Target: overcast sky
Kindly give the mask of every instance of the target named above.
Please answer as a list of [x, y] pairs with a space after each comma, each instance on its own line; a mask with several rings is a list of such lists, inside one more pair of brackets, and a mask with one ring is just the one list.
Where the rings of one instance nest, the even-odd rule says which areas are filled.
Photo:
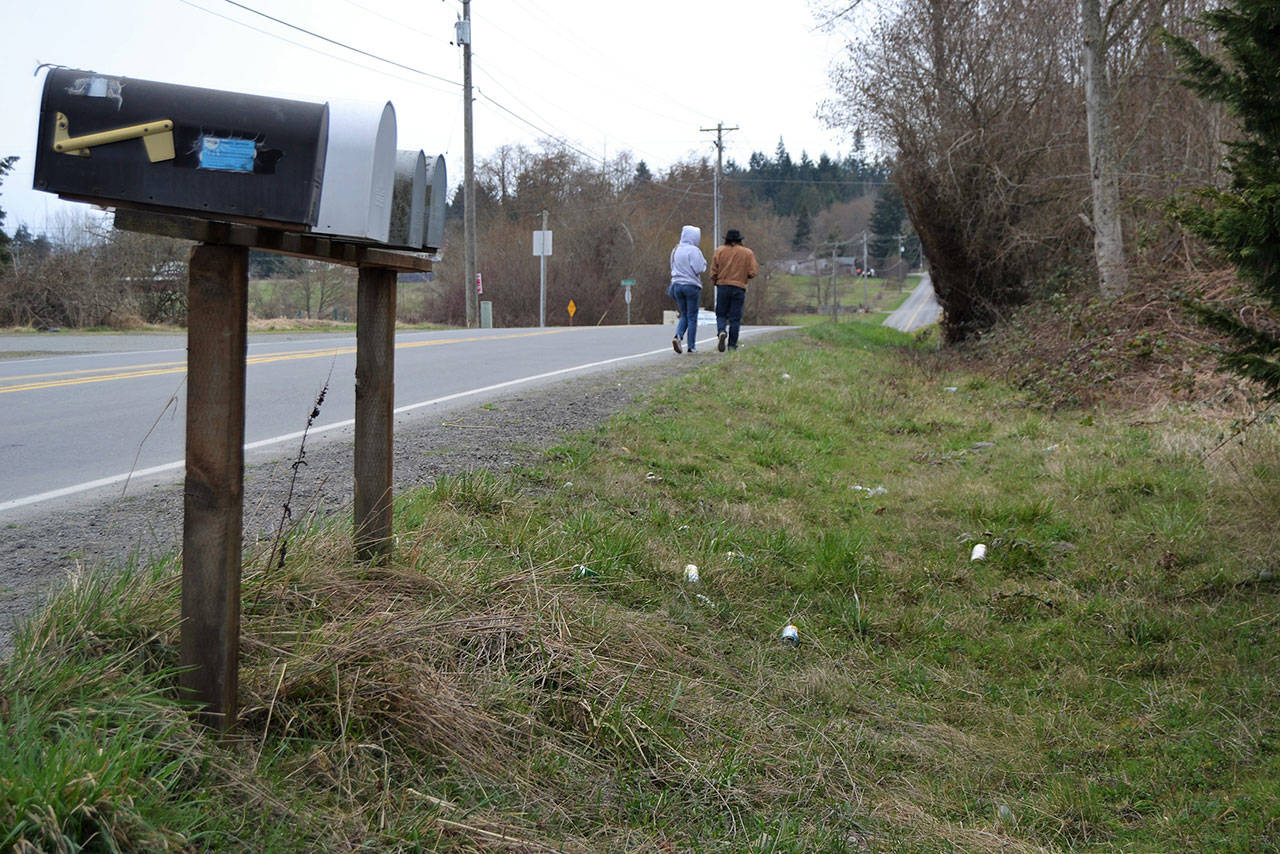
[[[781, 136], [793, 156], [848, 153], [849, 137], [826, 127], [815, 115], [829, 92], [829, 67], [839, 56], [844, 39], [819, 27], [823, 19], [808, 0], [646, 0], [637, 4], [600, 0], [474, 0], [471, 4], [477, 162], [505, 143], [536, 147], [541, 138], [559, 138], [588, 156], [612, 158], [626, 149], [656, 172], [692, 155], [714, 156], [713, 135], [699, 130], [721, 122], [741, 129], [725, 135], [727, 156], [744, 164], [754, 150], [772, 154]], [[41, 62], [121, 76], [313, 101], [349, 98], [394, 102], [398, 123], [398, 147], [446, 155], [450, 187], [462, 179], [462, 50], [451, 44], [461, 0], [63, 0], [0, 0], [4, 23], [0, 30], [0, 153], [22, 158], [0, 188], [7, 233], [24, 222], [38, 233], [63, 210], [85, 208], [30, 189], [42, 78], [32, 74]], [[344, 48], [340, 43], [399, 64], [395, 66]]]

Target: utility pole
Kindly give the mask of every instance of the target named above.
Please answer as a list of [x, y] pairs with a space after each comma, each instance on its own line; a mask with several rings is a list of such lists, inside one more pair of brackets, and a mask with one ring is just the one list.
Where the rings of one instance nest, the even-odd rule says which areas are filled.
[[869, 293], [869, 275], [867, 263], [867, 253], [868, 233], [865, 229], [862, 235], [862, 267], [864, 283], [864, 306], [866, 311], [870, 312]]
[[542, 237], [543, 242], [540, 254], [540, 300], [539, 327], [545, 327], [546, 281], [546, 239], [548, 220], [548, 211], [544, 209], [541, 213]]
[[839, 322], [839, 300], [837, 282], [837, 258], [836, 253], [838, 244], [833, 243], [831, 249], [832, 273], [832, 288], [833, 322]]
[[723, 122], [719, 122], [715, 128], [700, 128], [700, 132], [716, 132], [716, 137], [717, 161], [713, 184], [714, 209], [713, 220], [714, 241], [713, 246], [718, 245], [722, 237], [720, 229], [720, 181], [723, 164], [723, 134], [727, 131], [739, 130], [737, 126], [728, 128], [724, 127]]
[[463, 17], [456, 25], [456, 41], [463, 47], [464, 83], [464, 277], [466, 324], [468, 328], [475, 328], [478, 323], [478, 295], [476, 291], [476, 224], [473, 133], [473, 112], [471, 50], [470, 0], [463, 0]]

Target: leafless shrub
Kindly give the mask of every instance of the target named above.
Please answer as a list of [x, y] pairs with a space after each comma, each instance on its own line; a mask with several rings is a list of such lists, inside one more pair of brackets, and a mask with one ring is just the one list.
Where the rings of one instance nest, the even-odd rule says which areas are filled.
[[[1091, 227], [1078, 9], [1074, 4], [1043, 4], [1020, 0], [907, 0], [882, 17], [868, 36], [850, 45], [849, 62], [833, 75], [840, 97], [827, 105], [827, 117], [835, 124], [864, 129], [894, 154], [898, 184], [928, 260], [944, 314], [945, 337], [952, 343], [978, 333], [1005, 317], [1009, 309], [1034, 296], [1052, 272], [1067, 267], [1089, 271]], [[1178, 91], [1171, 72], [1172, 60], [1155, 35], [1162, 26], [1175, 27], [1202, 2], [1119, 0], [1115, 13], [1132, 21], [1109, 56], [1114, 86], [1126, 233], [1150, 258], [1165, 259], [1176, 249], [1176, 236], [1164, 220], [1163, 201], [1170, 193], [1209, 178], [1217, 158], [1222, 121]]]

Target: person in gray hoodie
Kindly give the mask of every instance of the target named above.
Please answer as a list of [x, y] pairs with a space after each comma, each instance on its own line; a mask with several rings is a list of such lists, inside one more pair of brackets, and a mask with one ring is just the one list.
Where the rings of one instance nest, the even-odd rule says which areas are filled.
[[687, 333], [687, 350], [695, 353], [698, 315], [702, 287], [700, 275], [707, 269], [707, 263], [699, 248], [701, 233], [697, 226], [685, 225], [682, 229], [680, 241], [672, 251], [670, 257], [671, 283], [667, 293], [676, 301], [680, 315], [672, 345], [676, 353], [682, 353], [681, 338]]

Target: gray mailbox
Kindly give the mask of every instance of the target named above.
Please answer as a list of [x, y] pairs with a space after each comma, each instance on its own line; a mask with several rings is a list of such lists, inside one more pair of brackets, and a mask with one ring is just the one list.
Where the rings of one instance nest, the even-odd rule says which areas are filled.
[[420, 249], [423, 245], [425, 230], [425, 203], [426, 161], [422, 151], [397, 151], [393, 187], [388, 244], [413, 249]]
[[314, 232], [386, 244], [389, 236], [396, 154], [396, 122], [394, 108], [390, 102], [364, 102], [343, 100], [330, 102], [330, 129], [326, 147], [324, 174], [319, 208]]
[[417, 251], [439, 251], [443, 238], [446, 198], [446, 169], [443, 155], [428, 160], [422, 151], [401, 151], [397, 152], [392, 199], [391, 220], [388, 244]]
[[439, 154], [434, 160], [428, 159], [426, 165], [426, 183], [428, 190], [426, 202], [426, 215], [424, 241], [423, 247], [428, 251], [437, 252], [442, 248], [447, 200], [447, 183], [445, 159]]
[[317, 222], [328, 137], [329, 110], [326, 104], [302, 102], [104, 75], [88, 71], [59, 68], [48, 71], [43, 87], [33, 187], [74, 199], [143, 208], [307, 227]]

